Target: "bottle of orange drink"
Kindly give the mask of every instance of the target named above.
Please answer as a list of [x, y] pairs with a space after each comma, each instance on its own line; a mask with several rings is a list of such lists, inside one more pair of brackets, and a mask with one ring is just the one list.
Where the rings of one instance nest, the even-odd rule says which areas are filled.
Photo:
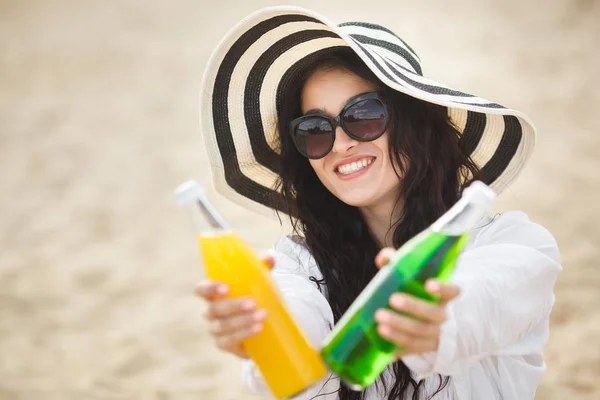
[[282, 298], [271, 277], [269, 269], [253, 250], [239, 237], [229, 229], [226, 223], [207, 199], [201, 186], [196, 181], [189, 181], [178, 187], [176, 193], [180, 204], [187, 206], [191, 210], [206, 274], [209, 279], [225, 283], [229, 286], [229, 297], [248, 296], [254, 299], [258, 308], [266, 309], [267, 316], [262, 332], [242, 342], [244, 348], [257, 365], [273, 395], [279, 399], [288, 398], [301, 392], [325, 376], [327, 370], [318, 352], [310, 343], [286, 307]]

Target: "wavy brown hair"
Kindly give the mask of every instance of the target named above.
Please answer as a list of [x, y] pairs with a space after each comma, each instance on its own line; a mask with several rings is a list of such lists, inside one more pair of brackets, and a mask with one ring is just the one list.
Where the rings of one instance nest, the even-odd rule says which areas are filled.
[[[280, 96], [278, 122], [281, 154], [277, 189], [285, 198], [285, 210], [290, 217], [295, 232], [304, 238], [305, 244], [315, 259], [323, 275], [322, 282], [312, 278], [319, 285], [326, 284], [329, 301], [336, 323], [377, 272], [373, 259], [381, 248], [369, 231], [358, 208], [345, 204], [325, 188], [306, 159], [294, 147], [288, 128], [291, 121], [301, 115], [301, 92], [306, 79], [319, 68], [343, 68], [375, 84], [384, 91], [391, 117], [389, 129], [389, 154], [401, 184], [401, 193], [396, 206], [401, 207], [398, 220], [390, 221], [393, 245], [398, 247], [431, 224], [457, 201], [463, 188], [478, 174], [478, 168], [465, 152], [460, 134], [450, 121], [446, 108], [418, 100], [386, 87], [351, 50], [342, 48], [319, 56], [293, 80], [287, 83]], [[404, 363], [398, 360], [392, 366], [395, 379], [388, 383], [380, 376], [376, 385], [384, 385], [389, 400], [405, 399], [408, 387], [415, 389], [411, 400], [419, 400], [424, 380], [417, 383]], [[363, 400], [364, 393], [351, 391], [342, 384], [339, 391], [339, 400]], [[439, 376], [438, 390], [428, 398], [433, 397], [447, 385], [450, 378]]]

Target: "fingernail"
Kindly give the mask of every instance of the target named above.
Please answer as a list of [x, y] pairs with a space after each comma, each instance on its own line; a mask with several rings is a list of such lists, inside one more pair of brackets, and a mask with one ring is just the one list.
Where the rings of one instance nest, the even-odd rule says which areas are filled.
[[379, 325], [378, 328], [378, 332], [381, 334], [379, 335], [388, 336], [391, 334], [391, 330], [389, 326], [385, 325]]
[[428, 287], [429, 291], [431, 291], [435, 292], [440, 291], [441, 287], [440, 283], [436, 281], [429, 281], [428, 283]]
[[404, 298], [398, 295], [393, 295], [390, 301], [394, 307], [403, 307], [406, 303], [406, 302]]
[[384, 310], [380, 310], [375, 313], [375, 320], [378, 322], [388, 322], [390, 318], [387, 312], [383, 311]]
[[262, 329], [262, 324], [254, 324], [251, 328], [251, 332], [254, 333], [259, 333]]
[[266, 311], [262, 309], [257, 311], [253, 314], [253, 320], [256, 321], [261, 321], [265, 319], [266, 317]]
[[228, 286], [223, 284], [221, 284], [217, 286], [216, 290], [217, 294], [225, 295], [228, 291]]
[[242, 305], [242, 307], [243, 309], [248, 311], [253, 309], [255, 306], [255, 302], [252, 300], [246, 300]]

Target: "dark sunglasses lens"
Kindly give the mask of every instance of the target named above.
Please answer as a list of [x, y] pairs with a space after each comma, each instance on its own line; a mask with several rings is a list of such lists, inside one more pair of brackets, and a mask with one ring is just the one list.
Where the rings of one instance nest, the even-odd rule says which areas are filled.
[[316, 117], [304, 120], [298, 125], [295, 131], [297, 145], [299, 150], [310, 157], [318, 158], [324, 156], [329, 150], [333, 142], [333, 129], [330, 123], [326, 120], [321, 118]]
[[378, 99], [368, 99], [359, 102], [351, 106], [345, 113], [343, 117], [344, 127], [353, 135], [358, 138], [367, 140], [376, 138], [382, 134], [386, 128], [386, 110], [384, 104]]

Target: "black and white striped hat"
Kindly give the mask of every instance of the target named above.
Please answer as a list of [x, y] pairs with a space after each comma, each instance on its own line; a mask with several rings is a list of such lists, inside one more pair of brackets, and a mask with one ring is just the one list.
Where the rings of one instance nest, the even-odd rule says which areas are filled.
[[358, 22], [353, 22], [336, 25], [314, 12], [303, 8], [286, 6], [266, 8], [252, 14], [236, 25], [219, 44], [208, 62], [201, 89], [200, 108], [201, 127], [211, 164], [214, 183], [218, 192], [230, 199], [250, 209], [269, 215], [282, 204], [280, 195], [273, 190], [277, 177], [276, 169], [278, 156], [277, 102], [288, 83], [322, 53], [341, 48], [351, 48], [384, 84], [395, 90], [422, 100], [447, 107], [451, 119], [461, 133], [473, 160], [481, 169], [484, 181], [498, 192], [507, 187], [519, 174], [533, 149], [536, 129], [526, 115], [476, 96], [455, 90], [424, 77], [418, 56], [404, 41], [391, 31], [381, 26]]

